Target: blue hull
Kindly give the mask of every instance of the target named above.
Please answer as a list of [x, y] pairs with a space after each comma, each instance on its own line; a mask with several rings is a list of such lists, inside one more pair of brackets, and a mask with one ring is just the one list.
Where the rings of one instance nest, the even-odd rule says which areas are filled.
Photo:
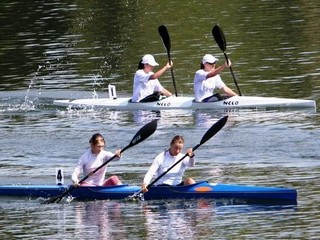
[[148, 192], [144, 195], [144, 199], [148, 200], [169, 198], [172, 199], [178, 199], [183, 197], [185, 199], [203, 198], [212, 199], [231, 199], [239, 202], [252, 203], [269, 203], [297, 204], [297, 192], [295, 189], [287, 188], [271, 187], [251, 186], [247, 186], [227, 184], [212, 184], [205, 182], [199, 182], [193, 185], [174, 187], [170, 186], [154, 187], [150, 188]]
[[[136, 186], [118, 185], [119, 186], [101, 187], [83, 187], [75, 188], [71, 191], [69, 195], [79, 200], [93, 200], [116, 199], [124, 199], [136, 192], [140, 190], [140, 188]], [[65, 185], [17, 185], [8, 185], [6, 186], [0, 186], [0, 196], [26, 197], [31, 198], [48, 198], [57, 196], [61, 194], [69, 188]]]
[[[148, 192], [144, 194], [144, 200], [171, 199], [197, 199], [201, 198], [210, 199], [226, 199], [244, 203], [264, 203], [287, 204], [297, 204], [297, 190], [290, 188], [270, 187], [250, 186], [246, 186], [227, 184], [212, 184], [204, 181], [188, 186], [163, 186], [151, 187]], [[101, 187], [81, 187], [73, 189], [69, 194], [77, 200], [93, 200], [116, 199], [125, 199], [130, 196], [139, 191], [140, 187], [136, 186], [120, 185], [119, 186]], [[57, 196], [63, 193], [69, 186], [45, 185], [8, 185], [6, 186], [0, 186], [0, 196], [28, 197], [29, 198], [48, 198]]]

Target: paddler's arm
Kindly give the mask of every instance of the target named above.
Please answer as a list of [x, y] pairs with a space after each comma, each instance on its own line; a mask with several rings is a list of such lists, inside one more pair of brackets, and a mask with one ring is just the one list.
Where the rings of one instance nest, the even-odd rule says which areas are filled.
[[79, 187], [80, 186], [78, 176], [80, 175], [81, 169], [80, 171], [78, 166], [74, 169], [74, 173], [73, 171], [71, 179], [73, 183], [74, 188], [75, 187]]
[[192, 148], [188, 148], [190, 149], [187, 149], [187, 153], [189, 157], [188, 165], [189, 167], [193, 167], [195, 164], [195, 158], [194, 160], [195, 154], [194, 155], [193, 150]]
[[238, 94], [233, 91], [233, 90], [226, 86], [224, 86], [224, 87], [220, 89], [229, 97], [234, 96], [238, 96]]
[[165, 71], [169, 69], [173, 66], [173, 63], [172, 60], [170, 64], [169, 61], [165, 66], [149, 77], [149, 80], [158, 79]]
[[[156, 160], [158, 160], [157, 157], [156, 157], [153, 162], [145, 176], [143, 181], [142, 188], [142, 192], [146, 192], [148, 191], [147, 187], [151, 181], [153, 177], [156, 173], [158, 169], [160, 166], [159, 162]], [[159, 153], [158, 157], [160, 155]]]

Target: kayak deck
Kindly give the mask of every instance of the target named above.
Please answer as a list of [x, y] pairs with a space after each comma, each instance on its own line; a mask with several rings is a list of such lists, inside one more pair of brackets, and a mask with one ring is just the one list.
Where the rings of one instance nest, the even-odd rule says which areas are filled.
[[[152, 186], [147, 193], [144, 194], [144, 199], [147, 200], [174, 199], [197, 199], [201, 198], [210, 199], [234, 199], [248, 204], [257, 203], [290, 204], [297, 204], [297, 191], [291, 188], [271, 187], [247, 186], [228, 184], [214, 184], [203, 181], [187, 186]], [[83, 187], [75, 188], [68, 194], [77, 200], [94, 200], [117, 199], [125, 199], [132, 195], [141, 189], [137, 186], [121, 185], [116, 186], [98, 187]], [[69, 186], [65, 185], [5, 185], [0, 187], [0, 196], [28, 197], [29, 198], [48, 198], [58, 196], [68, 189]]]

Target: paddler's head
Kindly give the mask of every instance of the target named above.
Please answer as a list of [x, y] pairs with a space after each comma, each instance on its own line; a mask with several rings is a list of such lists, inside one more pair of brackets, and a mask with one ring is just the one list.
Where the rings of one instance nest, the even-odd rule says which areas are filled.
[[103, 150], [105, 146], [105, 142], [104, 137], [99, 133], [95, 133], [97, 134], [94, 134], [91, 138], [89, 142], [91, 146], [92, 152], [92, 153], [97, 154], [102, 150]]

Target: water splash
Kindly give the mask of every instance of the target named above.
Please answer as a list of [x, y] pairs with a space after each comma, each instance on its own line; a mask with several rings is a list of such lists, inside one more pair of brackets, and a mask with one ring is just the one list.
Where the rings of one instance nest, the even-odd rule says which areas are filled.
[[100, 75], [95, 75], [93, 79], [94, 80], [93, 85], [93, 91], [92, 98], [96, 99], [99, 98], [98, 94], [96, 90], [97, 85], [99, 88], [101, 85], [99, 81], [103, 80], [102, 79], [102, 76]]
[[44, 68], [45, 68], [45, 66], [39, 65], [37, 70], [34, 76], [31, 78], [30, 83], [26, 92], [26, 94], [24, 98], [24, 102], [20, 105], [18, 109], [24, 111], [36, 110], [36, 107], [34, 103], [36, 99], [37, 101], [38, 99], [39, 98], [34, 98], [32, 101], [30, 94], [33, 87], [35, 83], [35, 80], [37, 80], [37, 76], [41, 69]]

